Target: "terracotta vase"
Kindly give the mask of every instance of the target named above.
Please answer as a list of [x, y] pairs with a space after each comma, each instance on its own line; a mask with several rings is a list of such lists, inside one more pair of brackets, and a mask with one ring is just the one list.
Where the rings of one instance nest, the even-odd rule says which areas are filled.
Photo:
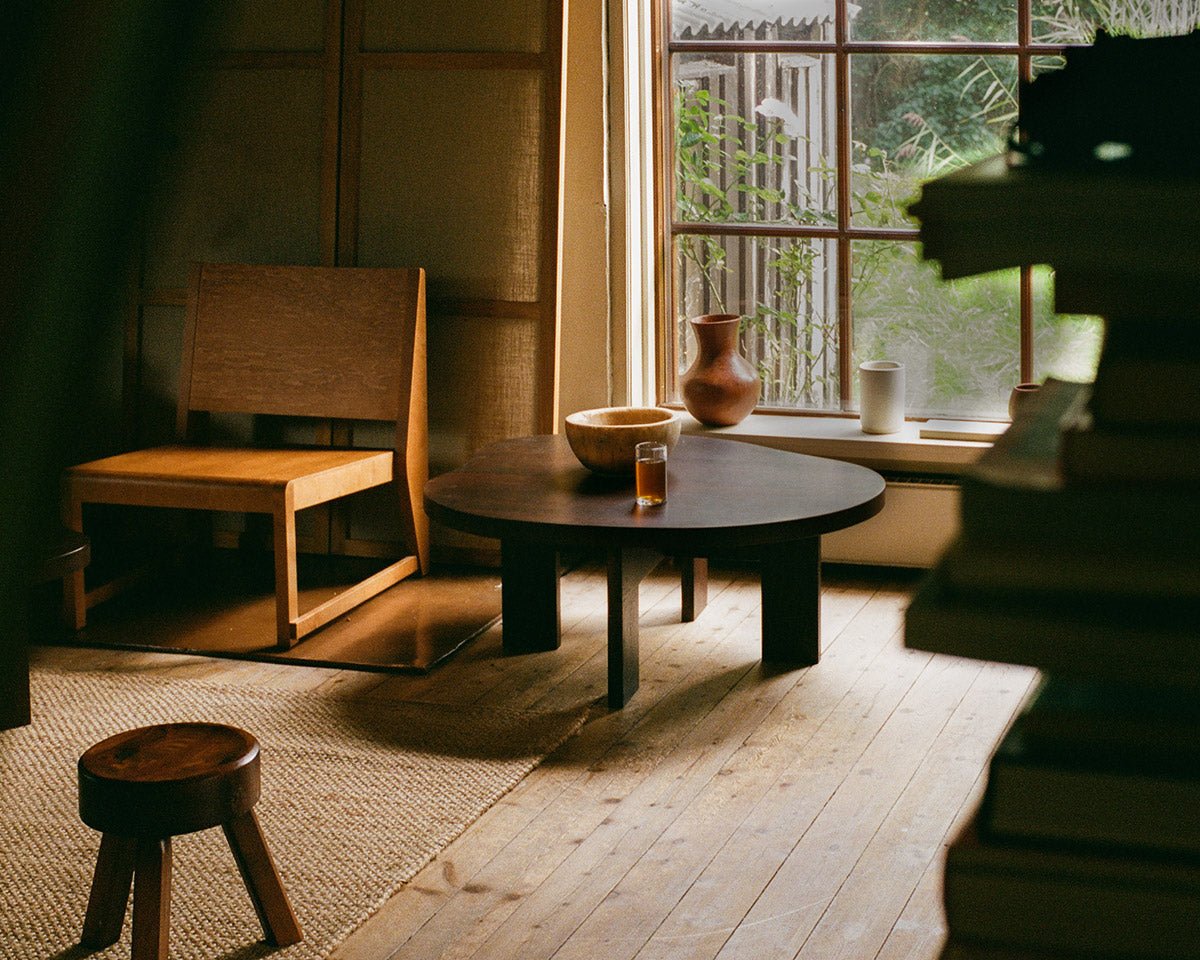
[[738, 423], [750, 413], [756, 404], [760, 393], [760, 381], [753, 367], [738, 351], [738, 336], [741, 316], [729, 314], [703, 315], [689, 320], [698, 345], [698, 355], [681, 380], [684, 406], [697, 420], [708, 426], [730, 426]]

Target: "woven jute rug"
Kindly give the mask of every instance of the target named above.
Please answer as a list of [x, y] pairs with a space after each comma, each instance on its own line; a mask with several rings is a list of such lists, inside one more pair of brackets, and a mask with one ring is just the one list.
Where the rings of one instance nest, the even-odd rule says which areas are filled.
[[221, 830], [213, 828], [175, 840], [171, 920], [172, 960], [230, 960], [271, 955], [288, 959], [325, 957], [430, 859], [582, 724], [584, 711], [551, 714], [406, 703], [349, 701], [312, 694], [234, 687], [137, 675], [41, 670], [32, 677], [34, 725], [0, 733], [0, 959], [129, 957], [130, 920], [127, 915], [122, 941], [106, 950], [88, 955], [77, 946], [100, 836], [78, 820], [76, 761], [88, 746], [118, 731], [157, 722], [203, 720], [233, 724], [254, 733], [261, 745], [263, 791], [256, 809], [305, 936], [304, 942], [280, 951], [268, 946]]

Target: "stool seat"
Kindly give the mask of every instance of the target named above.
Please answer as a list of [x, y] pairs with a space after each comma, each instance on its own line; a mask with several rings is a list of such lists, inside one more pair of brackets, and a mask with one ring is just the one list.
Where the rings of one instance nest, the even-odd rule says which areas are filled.
[[245, 730], [221, 724], [193, 722], [154, 725], [119, 733], [89, 748], [78, 760], [80, 816], [85, 823], [103, 833], [80, 943], [95, 950], [118, 941], [132, 885], [134, 891], [132, 960], [167, 960], [168, 944], [172, 837], [221, 825], [268, 940], [280, 947], [298, 942], [303, 938], [253, 810], [261, 792], [259, 742]]
[[132, 837], [163, 837], [180, 835], [220, 825], [253, 808], [260, 795], [259, 744], [249, 732], [230, 726], [210, 723], [172, 723], [139, 728], [114, 735], [88, 749], [78, 761], [80, 815], [84, 823], [100, 831]]

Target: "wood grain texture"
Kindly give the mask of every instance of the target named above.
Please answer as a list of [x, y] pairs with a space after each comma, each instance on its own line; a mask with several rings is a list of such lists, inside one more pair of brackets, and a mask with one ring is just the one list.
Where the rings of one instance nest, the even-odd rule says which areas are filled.
[[171, 838], [161, 839], [142, 838], [137, 842], [132, 919], [132, 960], [169, 960], [169, 946], [172, 854]]
[[[277, 594], [276, 640], [284, 648], [410, 573], [427, 571], [429, 561], [428, 522], [417, 504], [428, 473], [424, 272], [419, 269], [355, 269], [196, 263], [189, 288], [177, 410], [177, 434], [187, 441], [210, 426], [209, 414], [247, 413], [390, 422], [394, 429], [394, 452], [329, 449], [277, 450], [175, 446], [136, 451], [83, 464], [67, 471], [62, 519], [70, 531], [81, 533], [83, 502], [265, 513], [273, 515]], [[416, 562], [398, 564], [300, 617], [296, 589], [296, 512], [394, 481], [405, 542]], [[77, 630], [85, 624], [88, 600], [81, 573], [65, 577], [64, 619]]]
[[[821, 589], [823, 656], [817, 668], [770, 670], [759, 665], [759, 586], [753, 569], [712, 564], [708, 606], [697, 622], [680, 624], [677, 573], [661, 567], [641, 583], [640, 692], [619, 713], [597, 708], [581, 731], [478, 820], [337, 949], [337, 960], [461, 960], [465, 958], [693, 960], [743, 956], [900, 960], [936, 960], [947, 934], [940, 899], [943, 843], [978, 800], [988, 756], [1036, 677], [1032, 669], [955, 661], [905, 649], [901, 629], [913, 579], [826, 568]], [[388, 678], [350, 671], [115, 651], [38, 649], [37, 660], [58, 667], [188, 677], [216, 683], [313, 690], [353, 707], [362, 698], [555, 709], [600, 702], [604, 695], [606, 570], [594, 561], [563, 576], [563, 645], [559, 651], [505, 657], [499, 631], [494, 629], [428, 676]]]
[[103, 834], [82, 934], [82, 945], [95, 949], [110, 945], [119, 939], [132, 877], [134, 889], [133, 960], [165, 960], [168, 954], [171, 882], [171, 837], [221, 825], [268, 939], [279, 947], [295, 943], [303, 938], [253, 810], [260, 793], [260, 747], [254, 736], [239, 728], [217, 723], [194, 722], [158, 724], [121, 732], [90, 747], [78, 760], [80, 818]]
[[193, 410], [372, 420], [396, 420], [408, 395], [417, 302], [424, 281], [418, 269], [376, 269], [208, 264], [200, 266], [189, 305], [187, 346], [188, 388], [180, 393], [180, 410]]
[[682, 437], [668, 462], [669, 499], [661, 508], [636, 509], [632, 480], [597, 477], [579, 464], [563, 437], [540, 436], [506, 441], [486, 447], [460, 469], [432, 479], [425, 489], [425, 507], [434, 519], [469, 532], [500, 538], [512, 535], [531, 542], [586, 546], [641, 546], [704, 557], [730, 548], [784, 542], [815, 536], [868, 519], [882, 508], [885, 484], [876, 472], [855, 465], [709, 438]]
[[820, 533], [846, 527], [872, 516], [882, 507], [884, 484], [878, 473], [858, 466], [707, 438], [683, 437], [670, 456], [667, 503], [651, 508], [636, 507], [631, 479], [596, 475], [579, 465], [564, 437], [540, 436], [491, 444], [461, 468], [434, 479], [425, 487], [426, 508], [435, 519], [468, 532], [501, 538], [504, 561], [504, 628], [513, 649], [555, 649], [560, 618], [558, 588], [542, 560], [560, 548], [603, 546], [608, 552], [608, 698], [611, 708], [623, 707], [638, 687], [638, 584], [664, 553], [685, 553], [681, 618], [696, 617], [696, 559], [734, 551], [760, 566], [763, 604], [761, 637], [763, 661], [800, 666], [816, 664], [820, 655]]
[[268, 941], [281, 948], [300, 942], [303, 938], [301, 928], [290, 903], [254, 810], [250, 810], [223, 824], [223, 829]]
[[89, 748], [80, 759], [81, 769], [92, 777], [119, 782], [159, 782], [191, 779], [200, 776], [226, 776], [254, 761], [258, 754], [258, 744], [253, 736], [238, 728], [212, 723], [190, 723], [145, 727], [115, 735]]
[[137, 842], [134, 838], [105, 833], [102, 837], [89, 896], [80, 943], [83, 947], [95, 950], [111, 945], [120, 938], [133, 880]]
[[129, 452], [79, 465], [68, 470], [70, 481], [102, 478], [152, 482], [171, 481], [233, 485], [284, 486], [328, 473], [338, 475], [341, 484], [362, 483], [361, 490], [392, 479], [392, 458], [390, 453], [364, 450], [304, 449], [269, 450], [250, 448], [211, 448], [174, 445]]
[[260, 793], [259, 747], [254, 737], [244, 731], [224, 725], [197, 722], [158, 725], [122, 732], [88, 749], [78, 762], [80, 818], [94, 829], [123, 836], [158, 838], [188, 833], [218, 825], [253, 808]]

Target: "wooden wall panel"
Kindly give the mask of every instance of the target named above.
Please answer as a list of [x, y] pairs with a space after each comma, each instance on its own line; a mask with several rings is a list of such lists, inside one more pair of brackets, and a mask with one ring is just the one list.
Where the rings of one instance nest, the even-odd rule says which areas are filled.
[[430, 473], [442, 472], [463, 462], [475, 450], [499, 439], [536, 433], [538, 409], [532, 390], [533, 362], [536, 356], [538, 332], [535, 323], [520, 319], [441, 316], [429, 335], [430, 429]]
[[546, 0], [466, 0], [423, 2], [412, 0], [377, 0], [364, 6], [362, 49], [372, 51], [388, 50], [405, 51], [502, 51], [539, 52], [545, 45]]
[[322, 262], [320, 229], [322, 185], [323, 74], [317, 69], [212, 69], [203, 104], [172, 158], [173, 182], [148, 229], [144, 285], [151, 291], [186, 287], [190, 262], [200, 260], [317, 264]]
[[131, 386], [136, 392], [137, 420], [133, 446], [140, 447], [174, 442], [175, 422], [183, 338], [183, 306], [147, 305], [141, 310], [141, 331], [137, 381]]
[[295, 51], [318, 52], [323, 50], [326, 18], [326, 3], [321, 0], [239, 0], [235, 16], [231, 17], [221, 38], [221, 48], [228, 51]]
[[363, 79], [362, 144], [359, 190], [358, 264], [364, 266], [411, 262], [427, 268], [429, 297], [434, 301], [449, 297], [532, 302], [539, 298], [541, 158], [541, 84], [538, 76], [529, 72], [468, 70], [367, 71]]

